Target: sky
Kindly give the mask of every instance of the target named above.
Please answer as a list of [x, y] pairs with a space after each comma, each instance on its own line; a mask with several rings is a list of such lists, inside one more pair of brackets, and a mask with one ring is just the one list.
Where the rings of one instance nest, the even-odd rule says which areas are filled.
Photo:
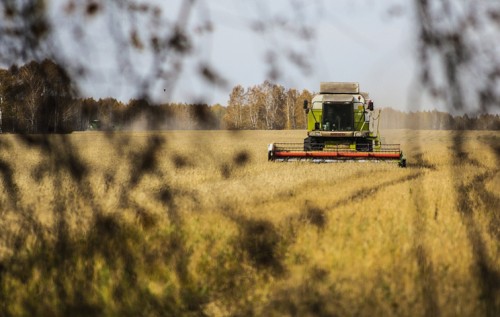
[[[404, 110], [410, 108], [409, 95], [416, 74], [414, 53], [416, 49], [415, 39], [412, 33], [412, 23], [410, 1], [341, 1], [323, 1], [322, 5], [310, 4], [308, 8], [300, 9], [304, 16], [295, 18], [312, 27], [313, 38], [303, 43], [287, 34], [277, 31], [269, 37], [246, 29], [246, 18], [259, 11], [241, 1], [228, 1], [218, 0], [209, 2], [209, 9], [212, 19], [216, 22], [207, 54], [212, 64], [228, 82], [227, 88], [212, 87], [199, 80], [192, 74], [186, 73], [172, 99], [176, 101], [192, 101], [198, 99], [201, 93], [211, 103], [226, 104], [232, 87], [239, 84], [245, 87], [259, 84], [269, 78], [269, 65], [266, 61], [266, 53], [276, 50], [277, 60], [285, 60], [281, 65], [281, 76], [275, 81], [288, 88], [305, 89], [317, 91], [321, 81], [350, 81], [359, 82], [362, 90], [368, 92], [378, 105]], [[305, 73], [292, 63], [286, 61], [287, 51], [299, 45], [298, 50], [307, 60], [311, 67]], [[280, 5], [280, 1], [268, 1], [264, 9], [272, 19], [276, 12], [291, 10], [286, 5]], [[295, 12], [290, 12], [293, 21]], [[291, 45], [288, 41], [298, 43]], [[390, 12], [397, 11], [397, 15]]]
[[[305, 88], [311, 91], [318, 91], [320, 81], [350, 81], [359, 82], [362, 90], [370, 93], [372, 98], [380, 105], [389, 106], [401, 109], [406, 107], [409, 87], [414, 76], [414, 66], [410, 33], [411, 22], [408, 16], [395, 18], [389, 16], [388, 11], [395, 2], [386, 1], [384, 5], [380, 5], [381, 1], [325, 1], [319, 13], [313, 6], [304, 18], [313, 21], [314, 37], [303, 52], [311, 66], [311, 71], [305, 74], [297, 70], [293, 65], [285, 64], [283, 77], [277, 81], [285, 86], [300, 89]], [[229, 28], [221, 26], [220, 33], [215, 34], [216, 48], [213, 53], [215, 64], [219, 65], [232, 83], [239, 83], [246, 86], [261, 82], [266, 79], [267, 73], [266, 67], [262, 63], [262, 57], [266, 48], [275, 44], [260, 38], [253, 39], [253, 48], [233, 45], [237, 50], [227, 55], [224, 42], [238, 43], [240, 35]], [[240, 65], [241, 59], [253, 61]], [[222, 96], [215, 98], [224, 100]]]
[[[411, 0], [324, 0], [310, 1], [294, 0], [254, 1], [232, 0], [197, 0], [186, 22], [188, 30], [194, 34], [193, 47], [189, 55], [183, 59], [181, 73], [172, 90], [165, 93], [162, 83], [158, 83], [151, 94], [156, 102], [202, 102], [226, 105], [232, 88], [237, 85], [248, 87], [259, 84], [270, 78], [270, 73], [276, 66], [279, 76], [273, 81], [288, 88], [305, 89], [317, 91], [321, 81], [348, 81], [359, 82], [362, 91], [369, 92], [376, 105], [403, 110], [416, 110], [411, 99], [417, 76], [415, 57], [416, 39], [413, 29]], [[119, 61], [123, 53], [109, 39], [109, 27], [97, 18], [85, 20], [87, 33], [83, 38], [84, 53], [70, 44], [72, 33], [64, 28], [56, 29], [55, 37], [62, 47], [61, 52], [67, 59], [90, 65], [90, 72], [79, 84], [82, 95], [97, 98], [113, 97], [125, 102], [139, 94], [140, 88], [136, 81], [130, 81]], [[159, 5], [167, 19], [178, 20], [181, 13], [182, 0], [148, 0]], [[224, 79], [224, 85], [212, 85], [199, 76], [199, 64], [207, 64], [217, 74]], [[156, 67], [146, 54], [131, 55], [137, 66], [136, 72], [145, 74]], [[51, 10], [56, 23], [63, 25], [60, 14], [66, 0], [53, 0]], [[301, 26], [307, 26], [311, 32], [308, 38], [299, 37]], [[211, 32], [202, 32], [199, 36], [196, 30], [211, 21]], [[420, 109], [433, 109], [432, 101], [419, 105]], [[291, 61], [296, 56], [304, 68]], [[254, 31], [265, 26], [265, 32]]]

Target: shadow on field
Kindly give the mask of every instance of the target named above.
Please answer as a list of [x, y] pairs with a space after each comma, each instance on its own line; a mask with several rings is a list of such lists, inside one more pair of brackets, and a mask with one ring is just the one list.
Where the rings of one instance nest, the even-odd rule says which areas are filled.
[[[309, 226], [324, 234], [329, 222], [329, 211], [356, 201], [361, 201], [385, 188], [413, 181], [412, 197], [416, 211], [414, 218], [415, 235], [413, 248], [426, 316], [441, 315], [435, 269], [423, 241], [426, 234], [426, 219], [422, 213], [426, 208], [423, 193], [425, 174], [434, 172], [436, 168], [420, 155], [414, 157], [416, 170], [408, 169], [406, 175], [360, 189], [322, 209], [307, 200], [298, 213], [278, 223], [263, 219], [252, 219], [231, 211], [238, 206], [225, 206], [222, 213], [234, 226], [236, 232], [222, 252], [212, 254], [209, 246], [206, 251], [213, 256], [203, 261], [195, 257], [185, 218], [178, 207], [183, 198], [199, 206], [199, 199], [194, 191], [174, 187], [168, 182], [173, 173], [192, 166], [189, 158], [173, 153], [168, 159], [172, 159], [173, 171], [160, 169], [161, 152], [167, 141], [157, 134], [146, 138], [142, 148], [134, 148], [118, 134], [118, 146], [114, 150], [124, 157], [123, 166], [116, 164], [102, 176], [104, 192], [117, 189], [120, 199], [114, 210], [110, 209], [92, 184], [91, 167], [79, 156], [79, 150], [67, 135], [22, 135], [17, 138], [32, 153], [41, 152], [41, 159], [31, 168], [29, 182], [51, 188], [53, 197], [45, 211], [51, 221], [42, 221], [32, 205], [23, 204], [23, 185], [15, 162], [0, 158], [0, 178], [5, 195], [1, 202], [0, 316], [11, 316], [16, 314], [66, 316], [132, 315], [153, 316], [160, 312], [166, 315], [204, 315], [207, 307], [222, 300], [233, 301], [242, 314], [253, 315], [255, 311], [251, 301], [245, 301], [257, 280], [285, 282], [290, 272], [287, 255], [294, 243], [298, 231]], [[488, 214], [490, 234], [499, 239], [499, 219], [495, 209], [500, 199], [485, 189], [485, 182], [498, 173], [500, 169], [488, 170], [460, 147], [461, 140], [454, 140], [458, 155], [452, 167], [456, 173], [465, 164], [477, 167], [479, 173], [471, 180], [456, 179], [459, 196], [457, 205], [471, 244], [475, 263], [472, 270], [481, 287], [481, 299], [489, 316], [498, 311], [499, 273], [488, 256], [483, 235], [474, 217], [474, 203], [470, 195], [478, 195]], [[328, 316], [351, 314], [353, 310], [361, 315], [383, 308], [398, 314], [397, 302], [386, 308], [381, 296], [363, 303], [349, 297], [345, 290], [339, 290], [329, 278], [332, 273], [313, 264], [307, 267], [303, 280], [293, 285], [281, 285], [270, 292], [266, 309], [277, 314]], [[129, 193], [143, 185], [146, 176], [160, 184], [148, 197], [153, 207], [138, 203]], [[227, 160], [228, 178], [236, 177], [238, 170], [250, 162], [251, 156], [243, 150]], [[117, 168], [124, 168], [128, 173], [123, 181], [116, 177]], [[0, 149], [12, 149], [13, 145], [4, 139], [0, 143]], [[491, 142], [492, 151], [498, 154], [498, 144]], [[369, 292], [380, 291], [366, 289], [362, 295], [370, 298]], [[161, 214], [153, 208], [161, 205]], [[111, 145], [114, 135], [108, 136]]]
[[[461, 155], [457, 155], [453, 163], [456, 170], [465, 164], [469, 164], [476, 167], [483, 167], [485, 171], [475, 176], [470, 182], [458, 178], [456, 186], [458, 194], [458, 199], [457, 203], [458, 211], [466, 228], [467, 236], [471, 245], [475, 266], [471, 268], [478, 281], [481, 291], [481, 298], [485, 303], [487, 316], [496, 316], [500, 310], [500, 270], [492, 264], [486, 250], [486, 246], [483, 235], [474, 218], [475, 205], [470, 195], [475, 194], [480, 198], [485, 207], [484, 210], [490, 222], [489, 228], [492, 236], [499, 240], [498, 234], [500, 226], [499, 218], [497, 210], [499, 205], [499, 199], [485, 189], [484, 181], [493, 176], [500, 171], [499, 169], [493, 170], [483, 166], [476, 160], [470, 158], [463, 148], [464, 146], [462, 142], [463, 132], [456, 132], [454, 139], [454, 146]], [[497, 162], [500, 157], [497, 154]]]
[[278, 275], [283, 274], [285, 269], [283, 263], [284, 250], [281, 238], [273, 224], [271, 222], [264, 220], [256, 220], [250, 219], [244, 220], [240, 219], [238, 222], [240, 229], [239, 245], [246, 254], [255, 267], [259, 269], [269, 269], [273, 274]]
[[[421, 86], [430, 96], [446, 105], [448, 113], [463, 113], [475, 111], [475, 115], [497, 112], [500, 106], [500, 96], [497, 89], [500, 78], [498, 54], [485, 48], [491, 44], [477, 39], [490, 37], [483, 29], [491, 20], [476, 19], [482, 15], [483, 3], [470, 3], [467, 7], [453, 6], [447, 3], [442, 6], [433, 6], [429, 1], [415, 0], [418, 24], [420, 75]], [[500, 284], [498, 268], [494, 267], [486, 251], [486, 245], [483, 236], [488, 233], [482, 231], [475, 219], [475, 213], [481, 212], [490, 222], [490, 230], [493, 238], [498, 240], [498, 213], [489, 210], [498, 210], [498, 200], [491, 197], [484, 188], [484, 181], [493, 174], [490, 167], [483, 164], [467, 151], [466, 145], [467, 139], [465, 129], [475, 129], [464, 122], [453, 135], [451, 151], [454, 158], [449, 166], [454, 188], [457, 194], [456, 208], [459, 213], [469, 241], [474, 264], [470, 271], [477, 281], [480, 289], [480, 311], [475, 311], [477, 315], [496, 316], [500, 310]], [[497, 142], [489, 142], [495, 156], [498, 166], [500, 155]], [[464, 169], [470, 169], [471, 165], [475, 175], [471, 182], [464, 176]], [[477, 195], [486, 208], [478, 209], [477, 204], [471, 195]], [[498, 23], [498, 12], [491, 7], [487, 12], [495, 15], [494, 24]], [[469, 14], [459, 14], [458, 12], [465, 9]], [[437, 17], [448, 16], [444, 22]], [[489, 51], [485, 54], [479, 53]], [[474, 81], [475, 85], [470, 84]]]
[[[169, 141], [157, 135], [148, 135], [143, 148], [134, 148], [130, 138], [123, 134], [108, 132], [106, 137], [112, 150], [122, 159], [101, 175], [92, 176], [92, 168], [79, 156], [78, 147], [67, 135], [19, 135], [14, 145], [1, 137], [0, 180], [0, 316], [206, 316], [206, 306], [212, 307], [214, 315], [251, 316], [261, 312], [270, 315], [311, 316], [372, 316], [418, 314], [410, 309], [400, 311], [397, 303], [387, 303], [388, 293], [382, 274], [375, 272], [374, 283], [384, 289], [380, 294], [356, 284], [358, 293], [351, 296], [329, 280], [332, 273], [314, 265], [304, 270], [302, 280], [281, 284], [289, 274], [286, 260], [299, 228], [311, 226], [324, 236], [329, 220], [328, 211], [367, 199], [382, 189], [412, 181], [411, 197], [415, 206], [413, 252], [418, 270], [418, 282], [426, 316], [441, 316], [434, 265], [424, 243], [427, 232], [424, 174], [436, 172], [437, 166], [425, 160], [420, 144], [408, 165], [407, 175], [372, 186], [365, 186], [323, 209], [306, 202], [300, 212], [277, 224], [265, 219], [252, 219], [229, 212], [239, 206], [219, 206], [235, 233], [224, 244], [223, 250], [216, 249], [219, 237], [193, 231], [178, 206], [185, 201], [199, 207], [199, 199], [195, 190], [175, 188], [169, 180], [175, 173], [196, 165], [196, 158], [172, 152], [166, 157], [173, 165], [171, 172], [160, 169], [161, 151]], [[70, 37], [65, 41], [59, 41], [46, 0], [2, 1], [0, 12], [0, 59], [3, 65], [51, 57], [70, 71], [60, 82], [51, 81], [51, 88], [35, 95], [44, 96], [48, 111], [54, 110], [54, 129], [72, 114], [51, 104], [58, 94], [65, 100], [73, 97], [71, 81], [78, 78], [86, 80], [93, 77], [86, 56], [92, 56], [88, 45], [94, 38], [85, 24], [103, 18], [102, 36], [109, 32], [119, 70], [116, 76], [127, 76], [138, 90], [133, 94], [146, 100], [163, 84], [165, 96], [171, 98], [182, 74], [186, 72], [185, 59], [194, 60], [194, 73], [210, 89], [227, 86], [227, 82], [202, 54], [218, 21], [211, 18], [209, 6], [199, 1], [182, 1], [174, 18], [164, 17], [161, 7], [146, 1], [111, 1], [109, 7], [97, 1], [68, 1], [57, 18]], [[417, 38], [416, 49], [420, 87], [413, 87], [416, 94], [438, 99], [452, 115], [475, 111], [470, 105], [478, 105], [477, 114], [499, 111], [500, 65], [497, 40], [500, 21], [500, 8], [491, 1], [413, 0], [408, 8], [404, 5], [389, 7], [387, 16], [413, 17], [410, 35]], [[500, 240], [499, 198], [487, 190], [485, 183], [499, 173], [499, 168], [490, 169], [466, 150], [464, 132], [456, 132], [453, 141], [454, 162], [449, 167], [458, 198], [456, 206], [470, 243], [473, 260], [471, 271], [481, 290], [477, 315], [497, 316], [500, 309], [500, 271], [489, 257], [486, 235]], [[256, 2], [256, 18], [243, 19], [246, 28], [269, 40], [264, 59], [270, 81], [282, 80], [284, 67], [296, 65], [303, 75], [311, 74], [310, 56], [316, 25], [307, 23], [309, 2], [297, 0], [276, 16], [264, 0]], [[28, 120], [27, 93], [14, 92], [8, 97], [2, 81], [1, 99], [4, 122]], [[216, 166], [222, 182], [238, 176], [238, 169], [252, 161], [249, 153], [242, 151]], [[196, 121], [195, 128], [213, 129], [218, 123], [205, 107], [194, 106], [188, 115]], [[43, 153], [33, 167], [21, 166], [12, 158], [18, 142], [27, 147], [29, 154]], [[156, 184], [142, 204], [131, 194], [149, 181]], [[255, 307], [257, 294], [249, 292], [259, 280], [264, 284], [265, 307]], [[496, 136], [482, 141], [491, 148], [500, 167], [500, 139]], [[52, 196], [44, 201], [28, 200], [36, 194], [22, 190], [27, 187], [50, 192]], [[159, 128], [166, 119], [154, 111], [145, 119], [151, 128]], [[59, 42], [67, 43], [82, 54], [69, 57]], [[207, 242], [203, 255], [195, 255], [193, 244]], [[145, 67], [136, 54], [152, 57], [153, 67]], [[110, 206], [105, 199], [117, 190], [119, 203]], [[478, 213], [489, 221], [489, 230], [483, 230], [477, 218]], [[321, 5], [313, 9], [328, 16], [330, 5]], [[474, 170], [472, 180], [463, 176], [463, 167]], [[225, 300], [238, 309], [226, 311], [220, 302]], [[100, 178], [103, 188], [94, 188], [92, 177]], [[31, 168], [27, 176], [19, 177], [22, 168]], [[471, 129], [466, 119], [457, 129]], [[280, 110], [266, 115], [290, 116]], [[137, 119], [131, 108], [124, 115]], [[287, 46], [278, 39], [301, 45]], [[123, 179], [117, 176], [122, 169], [127, 176]], [[12, 102], [8, 112], [4, 100]]]
[[[13, 139], [27, 148], [26, 155], [40, 154], [41, 159], [31, 166], [30, 179], [19, 179], [15, 162], [0, 159], [0, 180], [6, 199], [0, 200], [2, 220], [0, 230], [0, 316], [7, 316], [21, 314], [37, 316], [102, 316], [106, 315], [153, 316], [159, 313], [169, 316], [190, 315], [203, 315], [207, 304], [217, 298], [244, 298], [253, 280], [244, 267], [251, 266], [267, 275], [282, 276], [286, 270], [283, 261], [286, 243], [273, 224], [267, 221], [240, 218], [234, 221], [240, 232], [233, 244], [227, 246], [230, 257], [220, 256], [211, 260], [205, 268], [191, 269], [193, 250], [189, 245], [185, 221], [177, 206], [183, 199], [199, 205], [197, 194], [191, 190], [172, 187], [168, 181], [176, 171], [193, 165], [192, 160], [176, 153], [170, 155], [174, 170], [166, 171], [159, 168], [160, 152], [168, 140], [154, 133], [146, 138], [142, 147], [134, 148], [129, 140], [121, 134], [106, 133], [110, 148], [119, 155], [120, 161], [114, 164], [102, 175], [103, 193], [93, 186], [96, 176], [79, 154], [69, 135], [20, 135]], [[20, 184], [28, 188], [47, 188], [53, 196], [44, 210], [23, 202], [23, 196], [31, 194], [21, 192]], [[137, 202], [130, 194], [145, 181], [147, 177], [162, 184], [157, 190], [146, 194], [153, 205], [149, 206]], [[227, 161], [228, 173], [222, 177], [228, 178], [252, 159], [247, 151], [240, 151]], [[116, 209], [110, 209], [102, 195], [112, 191], [116, 192], [119, 199]], [[2, 138], [0, 145], [1, 150], [8, 150], [14, 146]], [[127, 171], [125, 179], [116, 178], [119, 168]], [[163, 214], [156, 208], [158, 204], [162, 209]]]
[[328, 215], [326, 211], [316, 206], [310, 201], [306, 200], [305, 205], [299, 217], [299, 221], [305, 222], [312, 225], [316, 227], [321, 231], [324, 230], [328, 222]]
[[250, 162], [251, 158], [250, 154], [246, 151], [239, 151], [239, 152], [235, 154], [230, 163], [226, 162], [222, 163], [220, 166], [220, 171], [221, 175], [224, 179], [228, 179], [231, 178], [232, 174], [235, 170], [236, 169], [243, 167], [248, 163]]
[[243, 262], [248, 260], [257, 270], [262, 270], [276, 276], [282, 276], [286, 270], [283, 261], [290, 240], [278, 232], [278, 228], [270, 221], [262, 219], [251, 219], [233, 212], [229, 209], [224, 212], [225, 216], [233, 222], [238, 227], [238, 237], [233, 246], [237, 254], [237, 258]]
[[[80, 159], [77, 150], [66, 135], [20, 135], [17, 139], [29, 147], [29, 151], [41, 151], [43, 159], [31, 170], [32, 182], [39, 183], [48, 180], [54, 196], [49, 209], [43, 211], [54, 220], [48, 224], [41, 221], [30, 206], [24, 206], [20, 198], [13, 168], [5, 161], [0, 162], [3, 188], [11, 200], [10, 204], [2, 207], [3, 215], [13, 217], [14, 223], [3, 222], [2, 239], [4, 253], [0, 265], [0, 310], [3, 317], [21, 309], [28, 315], [77, 316], [90, 316], [114, 314], [121, 315], [146, 315], [155, 311], [162, 311], [173, 316], [187, 310], [199, 310], [204, 297], [198, 287], [193, 285], [188, 273], [189, 252], [185, 246], [182, 222], [172, 202], [176, 193], [162, 192], [157, 198], [166, 208], [174, 229], [169, 233], [151, 240], [151, 234], [159, 229], [151, 213], [128, 199], [127, 193], [138, 185], [144, 175], [153, 173], [158, 175], [156, 156], [164, 141], [158, 136], [152, 136], [147, 140], [145, 150], [129, 153], [130, 178], [123, 184], [118, 184], [111, 174], [105, 177], [109, 187], [120, 187], [122, 194], [122, 208], [131, 207], [136, 210], [141, 226], [137, 227], [125, 220], [120, 210], [105, 210], [90, 184], [88, 169], [85, 162]], [[144, 274], [156, 274], [160, 282], [168, 284], [167, 276], [162, 277], [160, 270], [166, 264], [174, 269], [182, 290], [180, 296], [167, 291], [160, 295], [153, 294], [146, 283]], [[74, 227], [68, 220], [75, 216], [82, 227]], [[91, 209], [91, 214], [86, 214], [83, 209]], [[154, 244], [163, 246], [159, 250]]]
[[407, 167], [410, 168], [419, 168], [428, 169], [432, 171], [433, 171], [437, 170], [436, 165], [429, 162], [423, 158], [423, 153], [419, 150], [420, 146], [417, 146], [416, 151], [416, 152], [411, 154], [412, 158], [412, 159], [407, 162]]

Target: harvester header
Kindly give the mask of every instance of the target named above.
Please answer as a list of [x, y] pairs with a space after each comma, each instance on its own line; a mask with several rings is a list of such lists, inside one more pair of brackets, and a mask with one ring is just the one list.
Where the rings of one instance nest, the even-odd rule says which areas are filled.
[[360, 92], [358, 83], [348, 82], [321, 82], [320, 87], [320, 93], [314, 96], [310, 104], [308, 100], [304, 100], [304, 110], [307, 115], [307, 136], [302, 143], [273, 143], [268, 146], [268, 160], [273, 161], [300, 161], [305, 160], [319, 162], [357, 161], [397, 161], [401, 167], [406, 167], [406, 160], [398, 144], [383, 144], [378, 130], [381, 111], [375, 111], [373, 102], [369, 97], [368, 93]]

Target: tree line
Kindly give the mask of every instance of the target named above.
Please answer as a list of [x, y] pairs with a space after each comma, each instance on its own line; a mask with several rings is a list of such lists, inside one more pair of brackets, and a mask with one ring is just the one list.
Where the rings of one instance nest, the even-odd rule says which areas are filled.
[[246, 88], [238, 85], [233, 88], [229, 98], [226, 114], [223, 118], [225, 127], [229, 129], [264, 129], [268, 130], [281, 129], [302, 129], [306, 127], [307, 119], [303, 107], [303, 100], [312, 100], [312, 93], [305, 89], [301, 91], [293, 88], [287, 89], [280, 85], [265, 81], [264, 83]]
[[[266, 81], [262, 84], [246, 88], [239, 85], [235, 86], [232, 90], [222, 126], [231, 129], [305, 129], [307, 125], [307, 119], [303, 107], [303, 100], [311, 101], [314, 93], [307, 90], [286, 89], [282, 86]], [[449, 113], [436, 111], [427, 111], [405, 112], [383, 107], [380, 122], [380, 129], [413, 129], [436, 130], [500, 130], [500, 116], [491, 114], [481, 114], [477, 116], [461, 115], [453, 116]]]
[[500, 130], [500, 116], [497, 114], [482, 114], [475, 116], [470, 116], [466, 114], [454, 116], [446, 112], [442, 112], [434, 110], [428, 111], [404, 112], [390, 108], [383, 108], [380, 123], [380, 129], [411, 129], [434, 130]]
[[39, 63], [34, 61], [19, 67], [13, 66], [8, 69], [0, 69], [0, 103], [1, 117], [0, 126], [3, 133], [62, 133], [76, 131], [95, 130], [126, 130], [133, 129], [137, 130], [166, 129], [221, 129], [222, 119], [225, 113], [225, 109], [222, 105], [192, 104], [181, 103], [153, 104], [144, 99], [133, 99], [126, 103], [121, 102], [113, 98], [107, 98], [96, 100], [92, 98], [78, 98], [70, 78], [64, 69], [50, 60], [45, 60]]
[[[313, 93], [305, 89], [301, 91], [293, 88], [288, 89], [280, 85], [268, 81], [246, 88], [240, 85], [235, 86], [230, 93], [227, 106], [217, 105], [179, 103], [153, 104], [143, 99], [132, 99], [126, 104], [113, 98], [107, 98], [96, 100], [92, 98], [78, 98], [70, 78], [64, 69], [49, 59], [42, 62], [31, 62], [20, 67], [13, 66], [8, 69], [0, 70], [0, 90], [1, 128], [3, 133], [59, 133], [90, 130], [137, 130], [188, 129], [257, 129], [261, 130], [292, 129], [306, 129], [307, 119], [303, 107], [303, 100], [311, 101]], [[500, 115], [484, 114], [473, 117], [468, 115], [456, 116], [444, 112], [432, 111], [403, 112], [389, 108], [383, 108], [380, 124], [381, 129], [433, 129], [450, 130], [467, 129], [500, 130]]]
[[0, 70], [0, 105], [2, 113], [2, 130], [9, 132], [45, 133], [50, 132], [61, 132], [70, 129], [70, 120], [76, 109], [73, 97], [75, 93], [68, 75], [62, 68], [49, 60], [45, 60], [41, 63], [31, 62], [21, 67], [13, 66], [7, 70]]

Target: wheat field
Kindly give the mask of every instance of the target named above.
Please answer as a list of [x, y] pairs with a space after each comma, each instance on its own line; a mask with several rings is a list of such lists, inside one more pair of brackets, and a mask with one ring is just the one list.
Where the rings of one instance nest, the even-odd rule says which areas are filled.
[[399, 168], [396, 163], [349, 163], [319, 164], [302, 162], [276, 163], [267, 161], [267, 144], [273, 142], [301, 142], [305, 131], [244, 131], [96, 132], [75, 133], [68, 135], [32, 136], [0, 135], [0, 316], [409, 316], [498, 316], [500, 311], [500, 133], [491, 131], [433, 131], [389, 130], [383, 132], [386, 143], [400, 143], [408, 159], [408, 168]]

